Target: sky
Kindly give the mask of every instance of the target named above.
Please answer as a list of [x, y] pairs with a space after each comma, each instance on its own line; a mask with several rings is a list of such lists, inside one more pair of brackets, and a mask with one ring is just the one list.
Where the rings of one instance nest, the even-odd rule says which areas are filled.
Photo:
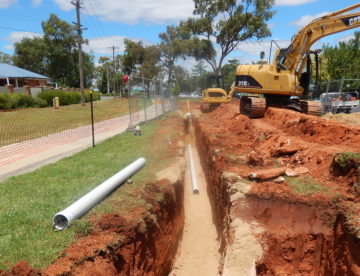
[[[99, 56], [112, 56], [111, 46], [115, 46], [116, 54], [120, 54], [124, 51], [123, 39], [127, 38], [137, 41], [141, 40], [146, 44], [154, 44], [159, 43], [159, 33], [166, 31], [166, 25], [177, 25], [180, 21], [192, 16], [194, 5], [192, 0], [134, 0], [130, 1], [120, 0], [82, 0], [81, 19], [82, 26], [88, 28], [83, 33], [84, 38], [88, 39], [89, 44], [84, 46], [84, 50], [91, 53], [96, 57], [95, 62]], [[350, 6], [359, 2], [347, 0], [275, 0], [274, 9], [276, 13], [268, 23], [273, 36], [259, 41], [253, 40], [241, 43], [236, 51], [231, 53], [228, 58], [237, 58], [242, 64], [257, 60], [261, 51], [265, 51], [269, 56], [270, 41], [275, 39], [282, 48], [288, 46], [293, 35], [302, 27], [313, 19], [334, 11]], [[54, 13], [61, 19], [71, 23], [76, 21], [76, 11], [70, 0], [0, 0], [0, 51], [10, 54], [14, 53], [14, 44], [25, 37], [42, 36], [41, 22], [47, 20], [50, 14]], [[351, 39], [357, 29], [347, 31], [324, 38], [314, 46], [320, 49], [323, 42], [335, 45], [340, 41], [345, 41]], [[194, 66], [194, 62], [186, 62], [187, 66]], [[358, 8], [355, 12], [360, 12]]]

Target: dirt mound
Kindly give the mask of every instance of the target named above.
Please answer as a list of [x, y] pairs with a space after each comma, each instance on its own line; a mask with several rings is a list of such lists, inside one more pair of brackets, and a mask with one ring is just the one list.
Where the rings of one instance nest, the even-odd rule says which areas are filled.
[[22, 261], [18, 263], [8, 272], [1, 272], [0, 270], [0, 275], [3, 276], [36, 276], [40, 274], [40, 271], [32, 267], [24, 261]]
[[[360, 249], [360, 223], [355, 220], [360, 201], [354, 183], [356, 178], [352, 170], [343, 174], [334, 173], [332, 166], [336, 155], [345, 152], [360, 152], [360, 127], [346, 125], [284, 109], [269, 108], [262, 119], [250, 119], [239, 114], [238, 103], [229, 103], [196, 120], [198, 147], [203, 157], [203, 165], [206, 169], [210, 192], [215, 212], [215, 220], [220, 230], [224, 251], [233, 239], [225, 221], [239, 218], [250, 223], [257, 223], [266, 230], [256, 235], [265, 253], [256, 263], [257, 275], [359, 275], [360, 260], [356, 257]], [[231, 202], [231, 191], [223, 183], [223, 171], [235, 173], [247, 183], [251, 183], [251, 189], [247, 192], [244, 200]], [[228, 220], [230, 207], [237, 211]]]

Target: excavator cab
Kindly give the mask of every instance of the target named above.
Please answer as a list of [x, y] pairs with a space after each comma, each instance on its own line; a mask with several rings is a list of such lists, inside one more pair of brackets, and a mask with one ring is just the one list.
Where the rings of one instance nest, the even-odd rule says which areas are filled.
[[312, 95], [317, 89], [319, 81], [319, 61], [318, 54], [321, 53], [321, 49], [319, 49], [312, 51], [312, 50], [308, 52], [307, 57], [306, 65], [304, 70], [300, 78], [300, 85], [303, 87], [304, 91], [302, 97], [303, 99], [307, 99], [312, 98]]
[[203, 90], [203, 97], [201, 103], [201, 110], [204, 112], [210, 111], [214, 109], [219, 106], [220, 106], [221, 103], [229, 102], [229, 98], [227, 93], [224, 88], [224, 79], [222, 75], [208, 75], [207, 78], [206, 85], [206, 89]]

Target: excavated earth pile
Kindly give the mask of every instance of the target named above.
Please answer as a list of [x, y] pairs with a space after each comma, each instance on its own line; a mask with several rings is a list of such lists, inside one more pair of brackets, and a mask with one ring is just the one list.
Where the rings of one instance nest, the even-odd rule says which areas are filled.
[[360, 275], [360, 155], [360, 127], [345, 125], [288, 110], [269, 108], [262, 119], [249, 119], [239, 113], [238, 102], [232, 102], [199, 117], [195, 121], [197, 143], [208, 184], [208, 191], [211, 198], [214, 218], [221, 244], [223, 275]]

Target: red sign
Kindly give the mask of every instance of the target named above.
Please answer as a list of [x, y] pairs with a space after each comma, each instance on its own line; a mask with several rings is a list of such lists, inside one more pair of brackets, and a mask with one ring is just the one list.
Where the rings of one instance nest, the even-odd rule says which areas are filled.
[[123, 84], [127, 84], [126, 83], [128, 80], [128, 75], [124, 75], [123, 78], [122, 82], [123, 80]]

